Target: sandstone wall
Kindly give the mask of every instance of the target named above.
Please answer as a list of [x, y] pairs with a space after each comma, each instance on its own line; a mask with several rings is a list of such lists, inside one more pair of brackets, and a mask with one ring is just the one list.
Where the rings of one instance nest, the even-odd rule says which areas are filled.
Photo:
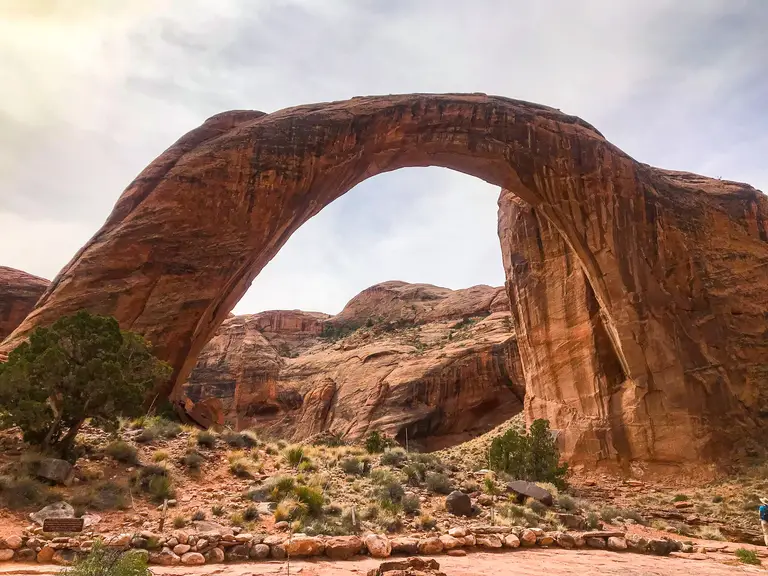
[[0, 341], [10, 334], [32, 310], [37, 302], [49, 285], [49, 281], [9, 267], [0, 266]]

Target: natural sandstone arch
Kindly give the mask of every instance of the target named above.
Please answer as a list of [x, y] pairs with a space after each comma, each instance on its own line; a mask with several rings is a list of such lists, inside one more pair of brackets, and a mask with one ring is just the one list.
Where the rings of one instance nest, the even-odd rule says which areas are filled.
[[[612, 389], [602, 390], [596, 379], [588, 393], [606, 396], [590, 425], [609, 432], [598, 436], [598, 446], [571, 443], [573, 455], [666, 461], [682, 456], [670, 443], [685, 437], [690, 459], [708, 453], [726, 436], [712, 437], [713, 406], [722, 405], [730, 421], [749, 424], [768, 402], [758, 384], [768, 371], [764, 357], [730, 366], [711, 351], [688, 353], [681, 360], [680, 333], [698, 326], [702, 290], [715, 275], [727, 291], [735, 285], [731, 268], [710, 252], [713, 238], [737, 244], [746, 264], [739, 272], [745, 282], [766, 284], [767, 205], [764, 197], [747, 186], [664, 172], [636, 162], [609, 143], [586, 122], [542, 105], [475, 94], [382, 96], [292, 108], [269, 114], [244, 110], [219, 114], [186, 135], [146, 168], [123, 193], [106, 223], [57, 277], [28, 318], [0, 347], [6, 353], [35, 326], [80, 308], [115, 315], [123, 327], [144, 333], [175, 370], [166, 393], [183, 382], [200, 350], [264, 266], [301, 224], [362, 180], [381, 172], [408, 166], [442, 166], [471, 174], [501, 187], [534, 208], [533, 222], [524, 231], [552, 228], [564, 246], [556, 255], [569, 258], [593, 297], [599, 318], [601, 355], [612, 365]], [[741, 306], [742, 324], [735, 327], [719, 321], [711, 340], [748, 337], [758, 350], [766, 351], [766, 294], [738, 292], [724, 298]], [[525, 241], [503, 226], [508, 214], [502, 210], [500, 227], [511, 296], [531, 279], [514, 268], [536, 256]], [[543, 354], [528, 350], [523, 362], [529, 387], [538, 385], [531, 377], [558, 363], [556, 349]], [[557, 390], [574, 386], [574, 382], [557, 381], [545, 406], [559, 403], [552, 420], [557, 424], [572, 425], [562, 414], [576, 411]], [[699, 386], [690, 371], [703, 372], [715, 398], [686, 409], [685, 395]], [[548, 323], [547, 318], [518, 314], [525, 335]], [[644, 435], [610, 434], [627, 427], [644, 428]], [[745, 220], [736, 227], [728, 220], [735, 215]], [[539, 238], [539, 254], [544, 261], [547, 251]], [[670, 408], [677, 417], [670, 422], [664, 419]], [[689, 282], [682, 289], [668, 278]], [[666, 242], [682, 253], [670, 255]], [[546, 280], [546, 261], [539, 272]]]

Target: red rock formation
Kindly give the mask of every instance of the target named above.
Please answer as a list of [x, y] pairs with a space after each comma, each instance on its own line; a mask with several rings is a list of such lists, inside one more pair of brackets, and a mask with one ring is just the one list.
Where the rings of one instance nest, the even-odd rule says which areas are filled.
[[[506, 189], [535, 208], [537, 216], [561, 234], [592, 289], [609, 344], [600, 353], [602, 359], [613, 354], [625, 379], [609, 400], [615, 428], [629, 431], [609, 440], [621, 460], [678, 461], [710, 460], [732, 453], [734, 437], [760, 439], [766, 405], [768, 310], [768, 199], [746, 185], [660, 170], [637, 162], [606, 141], [598, 131], [580, 119], [540, 105], [480, 94], [383, 96], [296, 107], [269, 114], [241, 111], [218, 114], [179, 140], [146, 169], [124, 192], [104, 225], [63, 270], [23, 324], [0, 345], [0, 352], [13, 347], [34, 327], [81, 308], [116, 316], [122, 326], [145, 334], [175, 370], [166, 392], [185, 381], [200, 351], [259, 272], [300, 225], [360, 181], [381, 172], [408, 166], [438, 165], [469, 173]], [[566, 369], [563, 380], [542, 382], [539, 396], [555, 399], [541, 415], [551, 415], [560, 395], [577, 387]], [[557, 372], [558, 350], [550, 347], [547, 352], [523, 355], [541, 365], [523, 362], [526, 373]], [[548, 321], [546, 309], [533, 307], [518, 315], [527, 332]], [[516, 272], [507, 258], [509, 291], [530, 290], [531, 279]], [[583, 426], [562, 430], [568, 446], [582, 445]], [[603, 458], [591, 447], [571, 453], [574, 458]], [[516, 241], [511, 230], [501, 229], [511, 246], [507, 254], [516, 254]], [[600, 383], [593, 380], [590, 395], [600, 395]], [[677, 415], [667, 424], [667, 412]]]
[[12, 268], [0, 266], [0, 342], [17, 327], [32, 310], [40, 297], [45, 291], [49, 285], [49, 281]]
[[276, 311], [227, 319], [203, 351], [185, 390], [194, 401], [213, 396], [222, 399], [229, 423], [241, 428], [251, 425], [298, 441], [327, 430], [356, 440], [375, 428], [404, 439], [407, 428], [410, 443], [432, 449], [443, 448], [484, 432], [522, 410], [523, 387], [520, 364], [509, 312], [490, 313], [491, 304], [503, 308], [504, 290], [485, 286], [455, 291], [424, 284], [411, 285], [401, 282], [387, 282], [371, 287], [352, 299], [340, 314], [327, 320], [327, 327], [358, 327], [357, 331], [336, 341], [320, 337], [323, 314], [294, 311]]

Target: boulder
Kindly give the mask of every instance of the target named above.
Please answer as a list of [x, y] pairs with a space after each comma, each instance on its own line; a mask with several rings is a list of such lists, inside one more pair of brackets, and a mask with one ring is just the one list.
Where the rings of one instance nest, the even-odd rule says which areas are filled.
[[[330, 538], [325, 542], [325, 555], [334, 560], [346, 560], [356, 555], [360, 554], [363, 544], [362, 540], [358, 536], [353, 535], [349, 536], [342, 536]], [[392, 547], [394, 552], [394, 541]]]
[[270, 553], [270, 548], [268, 545], [261, 543], [262, 544], [257, 544], [251, 547], [249, 554], [250, 559], [264, 559], [268, 557]]
[[181, 564], [186, 565], [193, 566], [205, 564], [206, 560], [202, 554], [198, 552], [188, 552], [181, 556]]
[[443, 549], [447, 551], [453, 549], [463, 546], [463, 541], [456, 538], [448, 534], [446, 534], [439, 537], [440, 540], [443, 545]]
[[598, 549], [605, 549], [607, 545], [606, 543], [606, 539], [597, 537], [585, 537], [585, 542], [588, 547]]
[[625, 551], [629, 548], [625, 539], [620, 537], [609, 537], [607, 540], [607, 545], [608, 549], [616, 551]]
[[507, 492], [510, 493], [516, 494], [520, 500], [527, 498], [532, 498], [548, 506], [553, 506], [553, 497], [548, 491], [531, 482], [517, 480], [507, 483], [506, 488]]
[[561, 547], [565, 549], [571, 549], [576, 547], [576, 543], [574, 537], [568, 533], [560, 532], [555, 536], [555, 542]]
[[652, 554], [660, 556], [664, 556], [669, 555], [672, 550], [668, 540], [662, 539], [651, 539], [648, 544], [648, 549]]
[[42, 564], [46, 564], [51, 563], [54, 554], [56, 550], [49, 545], [45, 545], [37, 554], [37, 562]]
[[129, 534], [120, 534], [107, 537], [104, 541], [104, 545], [111, 547], [126, 547], [130, 544], [132, 536]]
[[536, 533], [529, 529], [524, 529], [519, 536], [521, 543], [522, 547], [531, 547], [535, 546], [537, 539]]
[[157, 552], [149, 552], [149, 563], [154, 565], [169, 566], [179, 565], [181, 562], [181, 558], [173, 552], [170, 548], [165, 547]]
[[576, 531], [584, 530], [586, 526], [586, 520], [581, 516], [568, 513], [559, 513], [558, 516], [559, 522], [569, 530], [578, 530]]
[[473, 534], [468, 534], [463, 538], [464, 542], [464, 545], [467, 546], [471, 547], [476, 546], [476, 536]]
[[8, 548], [13, 550], [17, 550], [22, 547], [23, 542], [22, 538], [17, 535], [13, 535], [0, 539], [0, 547]]
[[270, 546], [270, 555], [273, 559], [278, 560], [282, 560], [286, 558], [287, 554], [285, 549], [282, 544], [277, 544]]
[[521, 543], [520, 539], [516, 535], [512, 534], [504, 535], [503, 542], [503, 546], [506, 548], [516, 548], [520, 547]]
[[[205, 557], [206, 563], [219, 563], [224, 562], [225, 558], [225, 554], [223, 550], [219, 547], [215, 547], [205, 553]], [[267, 554], [268, 552], [268, 546], [267, 548]]]
[[289, 557], [314, 556], [321, 555], [325, 548], [325, 544], [323, 540], [319, 538], [306, 536], [302, 537], [293, 537], [283, 544]]
[[12, 559], [14, 557], [15, 551], [11, 549], [5, 548], [4, 549], [0, 549], [0, 561], [8, 561]]
[[537, 545], [544, 547], [550, 546], [554, 544], [554, 537], [550, 534], [544, 534], [537, 537]]
[[501, 548], [503, 545], [502, 540], [500, 535], [496, 534], [485, 534], [487, 535], [477, 536], [476, 539], [476, 546], [484, 548], [494, 549]]
[[419, 540], [412, 537], [398, 537], [391, 540], [392, 554], [401, 554], [412, 555], [418, 553]]
[[467, 530], [463, 527], [454, 527], [449, 529], [448, 534], [456, 538], [462, 538], [466, 536], [467, 534]]
[[363, 540], [365, 545], [371, 556], [375, 558], [386, 558], [390, 556], [392, 549], [391, 541], [385, 536], [377, 534], [367, 534]]
[[225, 559], [229, 561], [237, 562], [246, 561], [249, 559], [249, 547], [243, 544], [239, 544], [228, 548], [225, 552]]
[[466, 494], [460, 491], [453, 491], [445, 498], [445, 507], [448, 512], [454, 515], [469, 516], [472, 514], [472, 505], [470, 497]]
[[35, 513], [30, 513], [29, 518], [40, 526], [44, 524], [45, 519], [52, 518], [74, 518], [74, 508], [66, 502], [62, 501], [46, 506]]
[[442, 552], [444, 547], [443, 543], [440, 538], [436, 537], [428, 537], [430, 538], [420, 539], [418, 546], [418, 553], [425, 555], [431, 555], [438, 554]]
[[20, 562], [34, 562], [36, 558], [36, 551], [30, 548], [23, 548], [16, 551], [15, 557], [15, 561]]
[[187, 544], [177, 544], [177, 545], [173, 547], [173, 552], [178, 555], [182, 556], [191, 550], [191, 546]]
[[49, 285], [49, 281], [16, 269], [3, 266], [0, 266], [0, 341], [10, 334], [24, 319], [33, 309], [36, 303]]
[[34, 463], [34, 471], [35, 475], [46, 480], [62, 485], [67, 486], [71, 485], [74, 478], [74, 473], [73, 466], [68, 462], [64, 460], [53, 458], [43, 458]]

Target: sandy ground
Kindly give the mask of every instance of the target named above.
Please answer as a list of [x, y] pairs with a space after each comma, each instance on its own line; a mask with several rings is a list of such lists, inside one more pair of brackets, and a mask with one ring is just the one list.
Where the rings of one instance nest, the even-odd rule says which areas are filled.
[[[506, 575], [525, 576], [570, 576], [592, 574], [603, 576], [686, 576], [693, 574], [700, 576], [723, 576], [737, 574], [763, 574], [767, 572], [763, 567], [739, 565], [732, 555], [718, 554], [697, 555], [685, 557], [660, 557], [589, 550], [569, 551], [568, 550], [520, 550], [498, 553], [473, 553], [465, 557], [436, 556], [442, 570], [449, 576], [502, 576]], [[201, 566], [197, 567], [151, 567], [155, 576], [209, 576], [254, 576], [289, 575], [286, 562], [275, 562]], [[290, 574], [305, 576], [365, 576], [370, 569], [378, 566], [380, 561], [362, 557], [356, 560], [332, 562], [324, 560], [312, 561], [293, 561], [290, 565]], [[27, 565], [7, 563], [0, 565], [0, 576], [20, 575], [39, 576], [56, 574], [59, 568], [55, 566]]]

